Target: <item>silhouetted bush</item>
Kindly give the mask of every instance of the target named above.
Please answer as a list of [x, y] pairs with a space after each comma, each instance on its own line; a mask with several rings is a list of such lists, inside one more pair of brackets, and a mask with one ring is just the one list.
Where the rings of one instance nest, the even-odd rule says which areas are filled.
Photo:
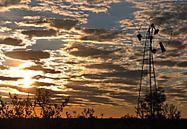
[[132, 115], [131, 115], [128, 113], [126, 114], [120, 118], [123, 119], [131, 119], [138, 118], [136, 116]]
[[36, 91], [36, 95], [33, 100], [29, 95], [25, 98], [20, 98], [16, 95], [13, 95], [9, 93], [10, 101], [11, 102], [4, 102], [1, 97], [0, 99], [0, 118], [61, 118], [64, 107], [68, 104], [69, 100], [69, 97], [65, 98], [62, 102], [63, 103], [54, 103], [51, 101], [51, 97], [48, 91], [44, 89], [39, 89]]
[[82, 119], [87, 118], [85, 119], [92, 118], [97, 118], [102, 119], [104, 115], [105, 114], [101, 113], [100, 116], [95, 115], [95, 110], [92, 108], [84, 108], [82, 112], [78, 113], [75, 111], [71, 112], [73, 113], [67, 112], [66, 113], [66, 117], [69, 118], [82, 118], [80, 119], [84, 118]]
[[166, 104], [168, 103], [164, 104], [162, 108], [163, 110], [163, 116], [165, 116], [165, 118], [170, 119], [180, 119], [181, 115], [181, 114], [180, 110], [179, 112], [176, 106], [172, 104]]

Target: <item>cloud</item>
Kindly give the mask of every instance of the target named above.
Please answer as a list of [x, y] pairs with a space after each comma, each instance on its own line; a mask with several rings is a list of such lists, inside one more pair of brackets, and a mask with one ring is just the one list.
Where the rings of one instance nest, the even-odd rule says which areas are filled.
[[168, 46], [174, 48], [181, 49], [185, 49], [186, 46], [184, 41], [178, 40], [169, 40], [171, 41], [166, 42], [167, 46], [168, 48]]
[[87, 40], [102, 41], [107, 41], [113, 39], [119, 34], [122, 32], [116, 32], [108, 31], [104, 29], [83, 29], [82, 31], [85, 33], [84, 36], [81, 37], [81, 40]]
[[[111, 77], [119, 78], [123, 78], [132, 79], [136, 81], [140, 76], [141, 70], [127, 70], [125, 71], [118, 71], [114, 72], [112, 71], [107, 73], [95, 74], [89, 73], [91, 74], [82, 74], [82, 76], [86, 77], [84, 78], [95, 79], [103, 79]], [[144, 73], [147, 73], [145, 70]]]
[[22, 92], [21, 95], [24, 93], [26, 93], [28, 96], [28, 92], [30, 94], [34, 94], [36, 90], [36, 88], [35, 87], [27, 88], [19, 87], [14, 85], [0, 84], [0, 89], [8, 88], [10, 91], [6, 92], [4, 92], [0, 91], [2, 96], [2, 94], [5, 95], [9, 95], [7, 94], [12, 92], [11, 91], [10, 88], [19, 91], [15, 93], [17, 94], [18, 92]]
[[38, 39], [35, 44], [32, 44], [32, 46], [28, 46], [26, 49], [37, 51], [40, 50], [38, 51], [45, 50], [57, 50], [63, 47], [64, 47], [64, 42], [60, 39]]
[[126, 102], [133, 104], [135, 104], [137, 101], [137, 96], [132, 94], [132, 92], [112, 92], [111, 94], [110, 92], [110, 97], [123, 100]]
[[50, 24], [51, 27], [54, 27], [58, 29], [62, 29], [69, 30], [76, 26], [79, 22], [78, 20], [72, 19], [59, 19], [45, 18], [41, 17], [43, 18], [40, 18], [32, 20], [26, 21], [26, 24], [30, 24], [41, 25]]
[[0, 39], [0, 44], [10, 45], [15, 46], [22, 46], [25, 44], [22, 44], [22, 40], [14, 38], [6, 38], [4, 39]]
[[133, 85], [137, 85], [138, 84], [137, 80], [130, 79], [122, 78], [114, 78], [110, 79], [107, 79], [103, 81], [103, 83], [116, 84], [122, 84]]
[[51, 74], [62, 73], [59, 71], [54, 70], [56, 69], [44, 68], [43, 66], [39, 65], [35, 65], [35, 66], [26, 67], [25, 70], [29, 70], [42, 71], [46, 73], [53, 73]]
[[78, 21], [77, 20], [65, 19], [55, 19], [51, 20], [51, 26], [58, 28], [63, 28], [61, 29], [69, 30], [74, 27], [78, 24]]
[[[83, 84], [84, 82], [77, 81], [73, 81], [65, 85], [68, 89], [69, 88], [73, 89], [73, 91], [70, 91], [69, 94], [74, 98], [84, 99], [85, 101], [85, 99], [89, 101], [89, 102], [86, 104], [95, 102], [96, 104], [100, 103], [105, 104], [109, 104], [113, 105], [116, 103], [114, 103], [107, 97], [102, 94], [108, 93], [112, 92], [111, 91], [100, 89], [97, 87], [86, 86]], [[77, 103], [76, 101], [75, 103]], [[81, 103], [80, 101], [79, 103]], [[82, 103], [84, 103], [83, 101]]]
[[179, 67], [187, 67], [187, 61], [183, 61], [185, 62], [180, 62], [176, 65]]
[[171, 66], [169, 67], [175, 66], [178, 62], [177, 61], [165, 60], [163, 61], [155, 61], [156, 66], [157, 65], [164, 66]]
[[21, 0], [0, 0], [0, 6], [6, 6], [18, 4]]
[[184, 72], [181, 74], [186, 75], [187, 75], [187, 72]]
[[75, 56], [86, 57], [102, 57], [102, 56], [104, 57], [113, 53], [119, 50], [118, 48], [118, 50], [104, 49], [100, 49], [93, 46], [79, 43], [75, 43], [71, 44], [72, 45], [66, 47], [65, 50], [71, 54]]
[[18, 77], [12, 77], [0, 76], [0, 80], [7, 81], [16, 81], [24, 78]]
[[35, 37], [40, 37], [53, 36], [57, 35], [57, 31], [52, 29], [47, 29], [49, 30], [30, 30], [22, 31], [22, 34], [27, 35], [30, 37], [37, 36]]
[[103, 63], [99, 64], [92, 64], [85, 66], [87, 68], [100, 69], [104, 70], [103, 69], [114, 71], [112, 70], [118, 71], [122, 71], [127, 70], [122, 66], [117, 64], [107, 63]]
[[36, 86], [55, 86], [55, 84], [54, 83], [42, 82], [36, 81], [31, 85]]
[[18, 59], [27, 60], [36, 60], [48, 58], [50, 57], [50, 54], [48, 52], [38, 51], [30, 51], [32, 50], [27, 51], [19, 50], [20, 51], [16, 50], [18, 51], [13, 51], [5, 52], [4, 54], [9, 57]]

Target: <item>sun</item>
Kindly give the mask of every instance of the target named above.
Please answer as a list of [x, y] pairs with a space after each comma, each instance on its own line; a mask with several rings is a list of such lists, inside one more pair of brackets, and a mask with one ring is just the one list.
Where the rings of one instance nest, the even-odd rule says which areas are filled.
[[31, 74], [28, 73], [28, 71], [25, 71], [21, 73], [25, 73], [25, 76], [24, 74], [23, 79], [18, 80], [18, 86], [20, 86], [24, 88], [32, 88], [33, 86], [31, 85], [35, 82], [34, 81], [32, 78]]
[[39, 73], [39, 71], [29, 70], [24, 69], [25, 67], [24, 68], [22, 64], [22, 67], [17, 67], [11, 68], [11, 72], [13, 76], [21, 78], [19, 79], [15, 82], [16, 86], [24, 88], [30, 88], [34, 87], [32, 85], [35, 81], [33, 78], [34, 76], [39, 75], [41, 74], [41, 70]]
[[33, 85], [34, 81], [32, 78], [35, 74], [33, 71], [29, 70], [15, 70], [17, 71], [13, 71], [22, 79], [18, 79], [16, 83], [16, 85], [21, 87], [24, 88], [32, 88], [32, 83]]

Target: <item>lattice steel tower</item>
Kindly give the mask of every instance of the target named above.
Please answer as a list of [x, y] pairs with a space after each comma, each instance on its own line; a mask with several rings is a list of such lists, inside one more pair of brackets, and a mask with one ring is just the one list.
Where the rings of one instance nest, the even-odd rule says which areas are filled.
[[[156, 115], [159, 109], [158, 100], [158, 94], [157, 90], [158, 90], [156, 79], [154, 61], [154, 54], [155, 54], [157, 50], [153, 48], [154, 40], [154, 36], [159, 33], [159, 29], [155, 28], [155, 24], [151, 24], [148, 29], [144, 37], [139, 33], [137, 36], [140, 42], [142, 41], [142, 38], [144, 38], [143, 45], [144, 45], [143, 54], [142, 65], [140, 81], [139, 85], [139, 89], [137, 110], [140, 117], [144, 118], [147, 116], [143, 116], [141, 115], [146, 115], [152, 118], [154, 118]], [[159, 44], [162, 52], [164, 52], [166, 51], [161, 41]]]

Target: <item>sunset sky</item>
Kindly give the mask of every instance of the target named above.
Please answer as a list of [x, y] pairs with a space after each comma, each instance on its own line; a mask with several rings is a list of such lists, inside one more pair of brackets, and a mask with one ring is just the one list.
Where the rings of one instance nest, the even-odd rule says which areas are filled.
[[[59, 102], [63, 96], [70, 96], [70, 101], [69, 106], [65, 109], [71, 111], [76, 110], [78, 111], [84, 108], [94, 108], [98, 114], [103, 112], [105, 117], [119, 117], [125, 115], [126, 113], [135, 114], [134, 107], [136, 106], [138, 93], [143, 45], [139, 43], [136, 37], [138, 30], [143, 35], [150, 23], [154, 23], [156, 27], [160, 29], [160, 32], [155, 39], [154, 46], [158, 51], [155, 55], [156, 75], [158, 85], [164, 88], [167, 98], [167, 102], [175, 104], [182, 112], [182, 117], [187, 117], [187, 0], [88, 0], [0, 0], [0, 95], [7, 101], [9, 92], [23, 97], [29, 93], [33, 97], [37, 88], [45, 88], [50, 92], [56, 102]], [[162, 41], [168, 51], [161, 53], [158, 42]]]

